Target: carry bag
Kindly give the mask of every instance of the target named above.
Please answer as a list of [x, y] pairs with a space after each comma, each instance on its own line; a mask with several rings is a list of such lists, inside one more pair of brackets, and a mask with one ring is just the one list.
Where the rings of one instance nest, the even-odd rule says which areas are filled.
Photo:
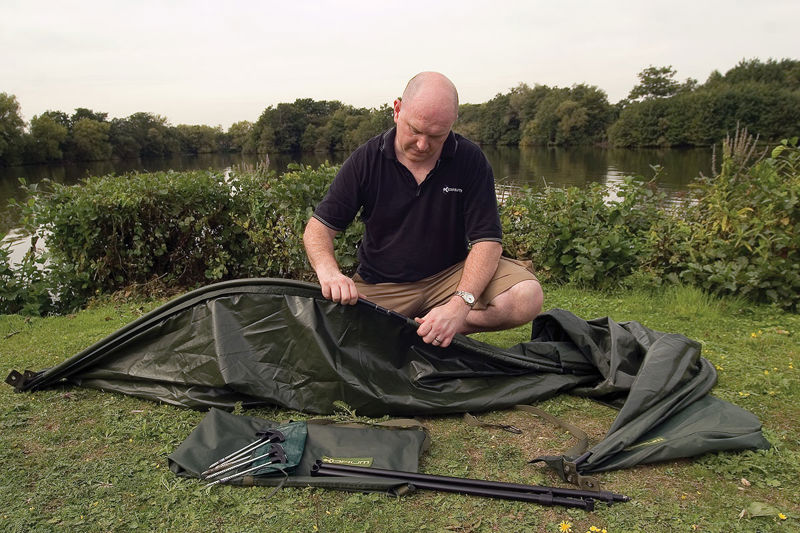
[[[302, 445], [298, 446], [300, 431], [295, 431], [280, 445], [297, 452], [286, 451], [287, 458], [297, 453], [299, 459], [273, 468], [266, 467], [244, 476], [231, 480], [228, 484], [298, 487], [312, 486], [350, 490], [387, 492], [397, 494], [405, 492], [409, 484], [395, 480], [369, 477], [357, 478], [311, 477], [311, 469], [317, 459], [332, 463], [414, 472], [419, 470], [419, 459], [430, 443], [427, 432], [416, 420], [398, 419], [376, 424], [352, 423], [340, 423], [327, 419], [303, 421], [306, 430]], [[219, 409], [211, 409], [198, 426], [168, 458], [170, 469], [179, 476], [200, 478], [202, 473], [217, 461], [257, 440], [259, 435], [269, 429], [294, 428], [299, 423], [285, 424], [250, 416], [235, 415]], [[264, 446], [255, 449], [252, 456], [257, 458]]]

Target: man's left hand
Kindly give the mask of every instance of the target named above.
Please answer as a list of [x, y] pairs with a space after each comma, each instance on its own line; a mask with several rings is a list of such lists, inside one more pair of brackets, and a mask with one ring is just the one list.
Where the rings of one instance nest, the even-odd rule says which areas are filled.
[[416, 317], [415, 320], [419, 325], [417, 332], [424, 342], [435, 346], [444, 347], [449, 346], [455, 334], [465, 330], [466, 320], [470, 307], [459, 297], [454, 297], [444, 304], [432, 309], [423, 317]]

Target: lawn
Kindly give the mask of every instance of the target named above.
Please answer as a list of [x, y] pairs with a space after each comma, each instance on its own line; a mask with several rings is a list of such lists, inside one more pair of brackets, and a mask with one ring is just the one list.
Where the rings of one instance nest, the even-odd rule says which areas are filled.
[[[166, 458], [204, 417], [203, 413], [109, 393], [69, 387], [16, 395], [10, 386], [0, 387], [0, 455], [3, 467], [0, 483], [0, 530], [7, 531], [439, 531], [651, 531], [797, 531], [800, 525], [800, 496], [796, 490], [800, 474], [800, 386], [795, 365], [800, 362], [800, 315], [735, 299], [714, 299], [694, 289], [673, 288], [602, 293], [571, 287], [552, 287], [547, 290], [546, 308], [561, 307], [587, 319], [608, 316], [618, 321], [636, 320], [653, 329], [684, 334], [701, 342], [704, 356], [716, 366], [720, 379], [712, 394], [751, 411], [760, 418], [773, 448], [767, 451], [719, 454], [599, 474], [604, 489], [628, 495], [633, 501], [608, 507], [600, 503], [593, 512], [432, 492], [418, 492], [398, 499], [380, 495], [305, 489], [248, 488], [221, 486], [208, 491], [202, 482], [177, 478], [167, 468]], [[523, 430], [522, 435], [466, 425], [459, 416], [421, 418], [433, 441], [422, 461], [422, 472], [536, 484], [565, 486], [551, 473], [526, 461], [538, 455], [562, 453], [574, 443], [569, 433], [520, 410], [481, 414], [483, 421], [515, 425]], [[106, 298], [73, 315], [42, 318], [0, 316], [0, 372], [51, 367], [164, 302]], [[586, 431], [592, 443], [599, 441], [615, 416], [615, 410], [586, 399], [563, 395], [536, 405]], [[506, 347], [528, 339], [530, 326], [509, 331], [475, 336], [485, 342]], [[256, 409], [245, 413], [274, 420], [302, 419], [304, 414], [278, 409]]]

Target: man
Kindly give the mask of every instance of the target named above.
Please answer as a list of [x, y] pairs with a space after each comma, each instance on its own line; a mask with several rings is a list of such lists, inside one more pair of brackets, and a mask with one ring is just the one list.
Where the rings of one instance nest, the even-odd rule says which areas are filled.
[[[419, 324], [417, 332], [425, 343], [447, 347], [455, 334], [506, 329], [530, 322], [541, 310], [543, 298], [542, 288], [530, 269], [521, 263], [500, 256], [502, 233], [497, 207], [492, 169], [479, 147], [451, 131], [459, 110], [456, 87], [440, 73], [424, 72], [412, 78], [400, 99], [394, 101], [394, 128], [360, 146], [344, 164], [305, 229], [304, 242], [309, 260], [317, 275], [324, 297], [343, 304], [354, 304], [361, 297], [415, 319]], [[366, 229], [359, 251], [360, 266], [352, 279], [342, 274], [334, 256], [334, 239], [354, 218], [361, 208]]]

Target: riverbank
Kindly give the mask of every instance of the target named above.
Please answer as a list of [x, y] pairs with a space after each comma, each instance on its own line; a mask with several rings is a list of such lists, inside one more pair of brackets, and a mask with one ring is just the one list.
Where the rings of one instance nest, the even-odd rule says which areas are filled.
[[[0, 526], [7, 531], [44, 531], [67, 527], [77, 531], [136, 530], [159, 531], [379, 531], [560, 531], [559, 524], [570, 523], [573, 532], [587, 532], [592, 526], [609, 531], [790, 531], [800, 527], [800, 497], [794, 487], [800, 474], [800, 385], [795, 367], [800, 358], [800, 316], [771, 306], [749, 304], [740, 299], [715, 299], [696, 289], [620, 290], [604, 293], [568, 286], [547, 286], [546, 308], [565, 308], [586, 319], [607, 315], [618, 321], [635, 320], [657, 330], [683, 334], [702, 343], [702, 354], [717, 368], [719, 380], [712, 394], [749, 410], [759, 417], [774, 448], [765, 452], [724, 453], [600, 474], [604, 489], [631, 495], [633, 501], [609, 507], [600, 504], [593, 513], [433, 492], [420, 492], [398, 499], [315, 489], [283, 489], [266, 500], [271, 488], [220, 487], [210, 492], [199, 481], [179, 479], [166, 468], [166, 457], [196, 426], [205, 414], [114, 394], [72, 387], [17, 395], [9, 386], [0, 387], [0, 458], [6, 466], [0, 488]], [[564, 451], [575, 443], [564, 431], [522, 412], [503, 411], [480, 414], [486, 422], [512, 424], [524, 430], [522, 435], [468, 426], [458, 417], [432, 417], [421, 420], [431, 432], [432, 446], [422, 460], [422, 472], [561, 486], [561, 482], [543, 469], [525, 462], [536, 455]], [[44, 368], [57, 364], [157, 306], [163, 300], [127, 300], [122, 296], [94, 301], [86, 310], [63, 317], [25, 318], [14, 315], [0, 316], [0, 359], [3, 371]], [[538, 404], [542, 409], [586, 430], [592, 443], [601, 439], [616, 412], [589, 400], [563, 395]], [[529, 326], [509, 331], [477, 335], [478, 340], [507, 347], [530, 338]], [[302, 413], [267, 408], [248, 410], [244, 414], [278, 420], [306, 418]]]
[[[597, 182], [611, 184], [619, 183], [624, 176], [639, 176], [649, 179], [655, 175], [651, 165], [662, 169], [658, 179], [658, 186], [670, 194], [683, 194], [690, 182], [701, 173], [710, 174], [711, 148], [679, 149], [605, 149], [597, 147], [548, 148], [540, 147], [503, 147], [485, 146], [484, 150], [493, 168], [497, 183], [503, 185], [525, 185], [538, 188], [546, 184], [557, 187], [582, 186]], [[263, 162], [263, 156], [225, 153], [152, 159], [135, 159], [76, 164], [31, 165], [11, 167], [0, 167], [0, 234], [15, 227], [16, 215], [7, 206], [10, 198], [22, 202], [27, 199], [19, 184], [19, 178], [23, 178], [30, 184], [39, 183], [44, 179], [63, 184], [74, 184], [89, 176], [138, 172], [209, 170], [219, 171], [238, 166], [254, 166]], [[284, 173], [291, 162], [316, 167], [327, 161], [337, 166], [347, 158], [349, 152], [334, 152], [320, 153], [271, 154], [269, 169], [279, 174]]]

